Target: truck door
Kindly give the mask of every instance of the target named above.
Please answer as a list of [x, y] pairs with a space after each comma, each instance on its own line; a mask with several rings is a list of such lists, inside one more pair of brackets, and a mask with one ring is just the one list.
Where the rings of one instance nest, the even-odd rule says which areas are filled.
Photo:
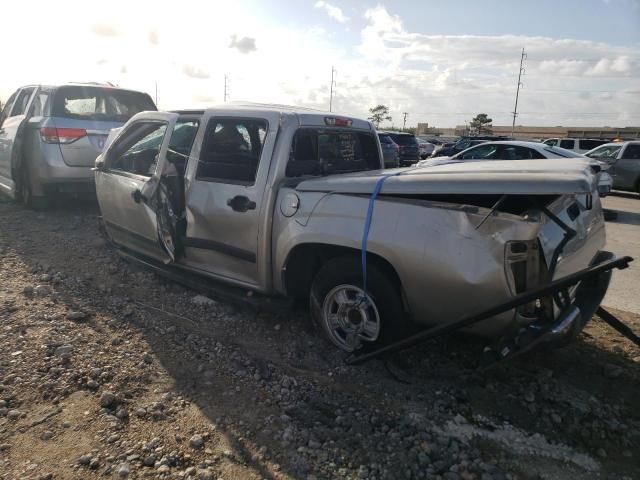
[[19, 90], [12, 105], [8, 104], [9, 110], [5, 113], [3, 110], [3, 120], [0, 126], [0, 181], [7, 189], [15, 189], [15, 178], [13, 178], [14, 170], [18, 167], [17, 163], [20, 159], [16, 157], [17, 150], [20, 146], [20, 134], [22, 133], [27, 116], [28, 109], [36, 89], [35, 87], [26, 87]]
[[167, 150], [178, 116], [173, 113], [148, 112], [135, 116], [112, 143], [102, 157], [96, 170], [96, 191], [105, 227], [109, 235], [117, 243], [141, 254], [166, 262], [174, 260], [174, 239], [165, 235], [163, 222], [158, 222], [158, 210], [166, 201], [166, 190], [159, 180], [167, 167]]
[[270, 254], [260, 247], [263, 237], [270, 234], [266, 229], [269, 213], [264, 205], [265, 190], [279, 122], [279, 114], [275, 113], [245, 111], [241, 114], [234, 114], [209, 112], [203, 117], [204, 133], [196, 140], [195, 159], [190, 163], [187, 175], [189, 180], [186, 195], [186, 237], [184, 241], [184, 263], [207, 274], [248, 287], [259, 286], [261, 259]]

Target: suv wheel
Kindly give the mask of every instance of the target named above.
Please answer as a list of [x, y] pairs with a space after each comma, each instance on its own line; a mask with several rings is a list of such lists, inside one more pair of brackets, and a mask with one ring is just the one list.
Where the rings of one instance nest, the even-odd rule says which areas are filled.
[[22, 165], [19, 171], [19, 180], [17, 190], [17, 196], [20, 202], [30, 209], [41, 210], [46, 207], [46, 198], [42, 196], [34, 196], [32, 192], [32, 183], [28, 166], [26, 165]]
[[399, 339], [406, 335], [408, 327], [398, 286], [389, 280], [375, 264], [369, 263], [368, 268], [367, 293], [365, 298], [362, 283], [362, 270], [359, 260], [352, 257], [343, 257], [331, 260], [321, 267], [314, 280], [311, 289], [311, 313], [314, 323], [333, 344], [344, 351], [351, 352], [363, 348], [367, 350], [373, 349], [391, 341]]

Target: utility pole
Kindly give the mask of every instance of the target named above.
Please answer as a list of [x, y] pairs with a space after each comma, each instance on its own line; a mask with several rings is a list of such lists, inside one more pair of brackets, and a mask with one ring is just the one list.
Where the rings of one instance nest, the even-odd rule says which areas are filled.
[[223, 100], [224, 98], [224, 103], [226, 103], [228, 99], [229, 95], [228, 75], [226, 73], [224, 76], [224, 95]]
[[332, 102], [333, 98], [335, 81], [334, 80], [334, 74], [337, 74], [337, 72], [333, 66], [332, 65], [331, 74], [330, 94], [330, 98], [329, 111], [332, 112]]
[[521, 77], [525, 72], [524, 63], [527, 57], [524, 47], [522, 50], [520, 64], [516, 94], [515, 100], [515, 104], [513, 114], [513, 118], [511, 136], [514, 136], [516, 118], [517, 116], [517, 110], [519, 94], [520, 87], [523, 85], [521, 81]]
[[406, 124], [406, 119], [408, 115], [408, 112], [403, 112], [403, 124], [402, 131], [404, 132]]

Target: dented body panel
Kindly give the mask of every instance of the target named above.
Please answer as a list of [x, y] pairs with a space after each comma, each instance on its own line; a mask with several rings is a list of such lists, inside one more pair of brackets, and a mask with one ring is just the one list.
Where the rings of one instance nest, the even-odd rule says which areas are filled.
[[[490, 214], [490, 209], [428, 200], [408, 201], [390, 195], [376, 201], [374, 217], [368, 240], [368, 251], [383, 258], [393, 265], [400, 279], [411, 318], [417, 323], [428, 325], [444, 323], [484, 309], [507, 300], [515, 294], [508, 284], [505, 262], [507, 244], [511, 241], [541, 243], [543, 257], [548, 262], [561, 239], [562, 230], [542, 214], [525, 219], [516, 215], [499, 212]], [[359, 249], [369, 196], [334, 193], [308, 192], [301, 196], [300, 219], [292, 222], [276, 210], [274, 217], [274, 266], [285, 268], [288, 253], [300, 243], [318, 243]], [[598, 202], [589, 212], [582, 212], [586, 221], [570, 222], [580, 232], [565, 248], [553, 278], [559, 278], [589, 265], [605, 244], [604, 223]], [[530, 323], [531, 318], [522, 318], [513, 311], [473, 326], [471, 332], [488, 336], [494, 336]], [[568, 195], [552, 203], [549, 208], [565, 220], [567, 206], [579, 202], [579, 197]], [[287, 293], [281, 277], [275, 277], [275, 286], [282, 294]], [[284, 190], [280, 192], [282, 199], [291, 192]], [[476, 229], [487, 215], [491, 216]]]

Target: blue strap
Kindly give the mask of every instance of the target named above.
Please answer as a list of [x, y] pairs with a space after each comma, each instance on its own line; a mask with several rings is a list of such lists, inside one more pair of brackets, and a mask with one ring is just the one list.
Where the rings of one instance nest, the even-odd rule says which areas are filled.
[[364, 297], [361, 301], [366, 301], [367, 297], [367, 243], [373, 215], [375, 201], [382, 188], [385, 181], [390, 177], [399, 175], [405, 171], [383, 176], [376, 182], [374, 189], [369, 200], [368, 208], [364, 226], [364, 228], [361, 246], [361, 261], [362, 265], [363, 287]]

